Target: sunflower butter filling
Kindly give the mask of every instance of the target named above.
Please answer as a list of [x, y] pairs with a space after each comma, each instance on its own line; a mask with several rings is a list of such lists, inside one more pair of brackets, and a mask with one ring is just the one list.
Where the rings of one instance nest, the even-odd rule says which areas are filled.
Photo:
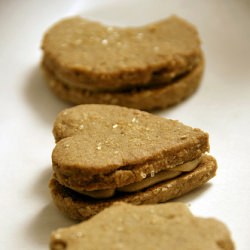
[[96, 199], [110, 198], [114, 195], [116, 191], [122, 192], [126, 192], [128, 193], [140, 191], [144, 189], [160, 182], [172, 179], [178, 176], [184, 172], [189, 172], [195, 169], [198, 165], [200, 163], [201, 157], [191, 161], [187, 162], [183, 164], [178, 165], [175, 167], [170, 169], [164, 170], [152, 175], [147, 176], [142, 180], [138, 182], [132, 183], [128, 185], [114, 189], [97, 190], [93, 191], [86, 191], [82, 192], [83, 194]]

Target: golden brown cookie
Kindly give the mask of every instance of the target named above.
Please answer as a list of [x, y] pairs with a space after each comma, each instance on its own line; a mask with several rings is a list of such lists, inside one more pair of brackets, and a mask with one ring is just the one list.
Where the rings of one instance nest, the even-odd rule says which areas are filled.
[[165, 107], [176, 104], [193, 93], [198, 88], [204, 65], [198, 34], [194, 26], [177, 17], [173, 16], [167, 19], [141, 27], [127, 28], [122, 28], [106, 26], [96, 22], [86, 20], [79, 17], [68, 18], [59, 22], [49, 29], [45, 35], [42, 43], [43, 55], [42, 67], [55, 94], [62, 98], [75, 104], [93, 103], [116, 104], [125, 106], [150, 110]]
[[137, 250], [142, 249], [146, 250], [157, 249], [161, 250], [165, 249], [178, 250], [190, 249], [215, 250], [235, 250], [234, 245], [228, 228], [221, 222], [212, 218], [202, 218], [194, 216], [183, 203], [172, 203], [157, 205], [135, 206], [124, 203], [117, 203], [111, 207], [106, 209], [90, 219], [77, 225], [66, 228], [62, 228], [55, 231], [51, 234], [50, 250], [77, 250], [83, 249], [88, 250], [93, 249], [97, 250], [102, 249], [132, 249]]
[[57, 143], [53, 151], [52, 157], [54, 176], [50, 184], [53, 199], [59, 208], [71, 217], [77, 219], [82, 219], [94, 215], [117, 200], [129, 202], [135, 204], [155, 203], [162, 202], [177, 197], [194, 189], [206, 182], [215, 175], [217, 165], [214, 158], [205, 154], [209, 150], [208, 135], [201, 130], [188, 127], [177, 121], [167, 119], [137, 110], [111, 105], [81, 105], [63, 111], [59, 114], [55, 122], [53, 131]]

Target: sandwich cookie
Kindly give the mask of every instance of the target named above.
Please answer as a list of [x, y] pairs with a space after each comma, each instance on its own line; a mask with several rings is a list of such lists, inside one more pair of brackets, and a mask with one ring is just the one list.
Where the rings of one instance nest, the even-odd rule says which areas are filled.
[[68, 228], [62, 228], [55, 231], [51, 234], [50, 250], [76, 250], [85, 249], [83, 250], [118, 249], [149, 250], [156, 249], [163, 250], [167, 249], [176, 250], [191, 249], [214, 250], [235, 250], [234, 245], [228, 228], [221, 222], [216, 219], [210, 218], [202, 218], [194, 216], [183, 203], [172, 203], [156, 205], [138, 206], [122, 203], [118, 203], [101, 212], [97, 215], [86, 221]]
[[215, 175], [217, 167], [215, 159], [205, 153], [209, 151], [208, 134], [199, 129], [195, 129], [176, 121], [167, 119], [141, 111], [118, 106], [90, 104], [91, 105], [80, 105], [63, 111], [58, 115], [54, 124], [53, 132], [57, 143], [52, 154], [52, 159], [54, 174], [50, 184], [50, 188], [53, 199], [58, 208], [71, 218], [80, 220], [90, 217], [117, 201], [122, 201], [135, 204], [152, 204], [166, 201], [180, 196], [202, 185]]
[[184, 20], [174, 16], [164, 20], [141, 27], [125, 28], [106, 26], [99, 23], [75, 17], [62, 20], [49, 29], [44, 36], [42, 44], [43, 54], [42, 66], [52, 91], [58, 96], [65, 100], [75, 104], [98, 103], [113, 104], [148, 110], [163, 108], [177, 103], [189, 96], [196, 90], [200, 82], [204, 67], [204, 63], [198, 33], [195, 27]]

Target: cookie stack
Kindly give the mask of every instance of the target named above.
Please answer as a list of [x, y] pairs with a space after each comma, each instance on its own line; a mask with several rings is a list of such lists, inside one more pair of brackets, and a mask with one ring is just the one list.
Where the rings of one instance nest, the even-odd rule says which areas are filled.
[[163, 108], [176, 104], [188, 97], [198, 88], [204, 68], [204, 61], [197, 29], [183, 19], [174, 16], [167, 19], [141, 27], [125, 28], [107, 26], [78, 17], [64, 19], [49, 29], [45, 35], [42, 44], [43, 53], [42, 66], [51, 90], [59, 97], [74, 104], [83, 104], [61, 111], [56, 118], [53, 129], [56, 144], [52, 154], [53, 173], [49, 186], [54, 203], [65, 214], [72, 219], [85, 221], [69, 228], [59, 229], [52, 233], [50, 249], [171, 249], [175, 250], [188, 249], [199, 249], [234, 250], [234, 245], [227, 227], [222, 223], [214, 219], [204, 219], [193, 216], [184, 204], [174, 203], [155, 205], [181, 196], [203, 185], [216, 175], [217, 165], [216, 161], [209, 153], [209, 145], [208, 134], [199, 129], [187, 126], [178, 121], [163, 118], [140, 110], [151, 110]]
[[49, 86], [56, 95], [65, 100], [74, 104], [96, 103], [101, 104], [113, 104], [147, 110], [163, 108], [176, 104], [192, 94], [197, 88], [200, 82], [204, 66], [199, 37], [195, 27], [180, 18], [174, 16], [167, 19], [141, 27], [131, 28], [122, 28], [107, 26], [77, 17], [62, 20], [49, 29], [45, 35], [42, 44], [43, 54], [42, 67], [48, 80]]
[[138, 205], [143, 204], [153, 204], [166, 201], [180, 196], [204, 184], [215, 175], [217, 167], [216, 161], [212, 156], [205, 154], [209, 150], [208, 135], [199, 129], [194, 129], [179, 122], [167, 119], [141, 111], [118, 106], [90, 104], [91, 105], [80, 105], [63, 111], [57, 116], [53, 131], [57, 143], [53, 151], [52, 158], [54, 175], [50, 183], [50, 187], [53, 199], [58, 208], [73, 219], [83, 220], [96, 214], [105, 208], [111, 206], [114, 202], [121, 201]]

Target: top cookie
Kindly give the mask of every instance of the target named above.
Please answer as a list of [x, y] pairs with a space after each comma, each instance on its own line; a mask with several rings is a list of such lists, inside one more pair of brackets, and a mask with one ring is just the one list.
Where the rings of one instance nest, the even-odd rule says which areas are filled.
[[44, 52], [44, 63], [48, 69], [53, 69], [59, 79], [76, 86], [92, 90], [110, 90], [126, 88], [129, 86], [146, 85], [154, 81], [164, 82], [189, 71], [199, 63], [201, 57], [200, 42], [196, 29], [190, 24], [179, 18], [174, 16], [159, 22], [141, 27], [131, 28], [121, 28], [101, 25], [97, 22], [88, 21], [79, 17], [70, 18], [59, 22], [50, 29], [45, 35], [42, 45]]
[[122, 167], [140, 164], [147, 161], [161, 159], [164, 157], [168, 157], [170, 168], [172, 163], [178, 164], [195, 159], [209, 149], [207, 133], [196, 128], [192, 128], [174, 120], [167, 119], [134, 109], [110, 105], [99, 105], [92, 104], [88, 105], [81, 105], [65, 110], [58, 114], [55, 122], [53, 131], [56, 141], [59, 141], [53, 151], [52, 158], [54, 167], [65, 168], [68, 170], [78, 168], [85, 172], [98, 173], [106, 173]]
[[[108, 189], [114, 187], [126, 185], [143, 178], [141, 171], [149, 173], [153, 169], [155, 173], [196, 159], [209, 150], [208, 134], [199, 129], [195, 129], [173, 120], [167, 119], [134, 109], [130, 109], [123, 107], [108, 105], [93, 105], [80, 105], [66, 110], [59, 113], [55, 122], [53, 131], [57, 142], [52, 154], [53, 168], [58, 179], [65, 185], [76, 190], [82, 190], [83, 186], [85, 190], [90, 191], [96, 189]], [[136, 169], [138, 169], [138, 173], [135, 173]]]

